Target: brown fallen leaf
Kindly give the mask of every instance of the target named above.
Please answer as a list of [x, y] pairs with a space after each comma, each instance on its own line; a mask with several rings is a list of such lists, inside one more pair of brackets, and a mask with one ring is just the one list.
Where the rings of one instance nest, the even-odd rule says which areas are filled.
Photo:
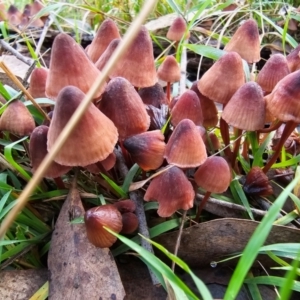
[[[251, 236], [259, 223], [255, 221], [229, 218], [225, 218], [223, 219], [218, 219], [198, 224], [188, 228], [184, 229], [182, 236], [181, 244], [185, 246], [179, 248], [178, 256], [186, 262], [192, 268], [210, 265], [211, 262], [220, 260], [226, 256], [243, 251]], [[293, 243], [300, 240], [300, 230], [298, 229], [278, 225], [274, 225], [266, 241], [265, 245], [280, 243]], [[162, 245], [172, 252], [176, 242], [177, 232], [166, 233], [154, 239], [154, 240]], [[160, 256], [159, 252], [156, 254]]]
[[27, 300], [48, 280], [47, 276], [49, 272], [45, 269], [36, 270], [38, 269], [33, 269], [31, 270], [18, 270], [0, 271], [0, 299], [14, 299], [23, 300], [21, 299]]
[[103, 249], [97, 248], [90, 243], [87, 238], [84, 224], [70, 224], [71, 220], [84, 215], [84, 209], [82, 205], [78, 190], [73, 186], [70, 191], [66, 200], [60, 212], [52, 237], [48, 258], [48, 266], [50, 271], [49, 286], [49, 300], [53, 299], [58, 300], [62, 299], [67, 300], [73, 300], [78, 299], [83, 300], [104, 299], [124, 299], [125, 293], [115, 262], [108, 248]]

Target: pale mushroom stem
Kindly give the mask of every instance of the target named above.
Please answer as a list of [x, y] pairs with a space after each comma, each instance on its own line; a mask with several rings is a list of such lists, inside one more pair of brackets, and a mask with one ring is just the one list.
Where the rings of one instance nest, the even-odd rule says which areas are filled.
[[266, 165], [264, 167], [262, 170], [266, 174], [272, 166], [276, 161], [280, 153], [281, 149], [284, 145], [284, 144], [287, 139], [291, 134], [294, 130], [298, 124], [292, 121], [288, 121], [290, 122], [287, 122], [279, 142], [273, 155]]
[[206, 203], [208, 200], [211, 194], [212, 193], [208, 191], [206, 192], [204, 197], [199, 205], [195, 219], [196, 222], [199, 222], [199, 219], [202, 211], [206, 204]]
[[242, 131], [244, 130], [237, 128], [236, 133], [237, 139], [234, 144], [234, 148], [233, 150], [231, 162], [232, 168], [235, 168], [236, 160], [240, 145], [242, 136]]

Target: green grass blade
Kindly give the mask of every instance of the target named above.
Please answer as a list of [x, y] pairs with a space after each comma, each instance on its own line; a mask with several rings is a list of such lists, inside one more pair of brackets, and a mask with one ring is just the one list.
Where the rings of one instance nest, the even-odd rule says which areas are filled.
[[101, 175], [105, 180], [121, 198], [128, 198], [127, 192], [126, 194], [123, 190], [122, 187], [119, 186], [112, 180], [104, 174], [102, 173], [100, 173]]
[[[249, 279], [245, 279], [245, 283], [259, 284], [268, 285], [274, 285], [280, 287], [284, 287], [287, 283], [287, 279], [285, 278], [274, 276], [258, 276], [260, 277], [256, 277]], [[300, 282], [298, 281], [293, 281], [292, 283], [291, 289], [295, 291], [300, 292]], [[283, 299], [289, 299], [287, 298], [280, 298]]]
[[126, 176], [123, 183], [122, 188], [123, 192], [127, 194], [129, 190], [129, 187], [130, 185], [133, 181], [134, 176], [135, 176], [139, 169], [139, 166], [136, 164], [134, 164], [129, 171]]
[[44, 300], [48, 298], [49, 288], [49, 282], [47, 281], [40, 289], [36, 291], [34, 295], [33, 294], [29, 300]]
[[[248, 283], [247, 286], [252, 298], [252, 299], [259, 300], [263, 300], [262, 298], [258, 287], [257, 284], [253, 283]], [[252, 277], [253, 279], [253, 275], [251, 271], [247, 276], [247, 278], [251, 279]]]
[[177, 4], [176, 1], [171, 0], [167, 0], [167, 2], [169, 5], [174, 11], [175, 12], [181, 15], [183, 15], [183, 13], [180, 8]]
[[246, 196], [240, 184], [236, 178], [232, 180], [230, 184], [230, 189], [231, 191], [234, 190], [234, 194], [237, 195], [240, 201], [246, 209], [249, 216], [253, 221], [254, 219], [250, 206], [250, 205]]
[[291, 159], [287, 160], [283, 162], [273, 164], [271, 168], [283, 168], [291, 166], [293, 166], [297, 165], [300, 161], [300, 154], [296, 156]]
[[159, 272], [171, 282], [181, 289], [189, 298], [189, 299], [193, 299], [198, 300], [198, 298], [185, 284], [180, 278], [176, 276], [174, 272], [164, 263], [156, 257], [156, 256], [149, 252], [139, 245], [124, 237], [111, 231], [110, 229], [106, 228], [107, 232], [108, 231], [115, 236], [125, 244], [133, 250], [135, 251], [147, 261], [151, 267], [156, 269]]
[[143, 237], [145, 239], [150, 243], [152, 244], [167, 256], [167, 257], [173, 261], [186, 272], [191, 275], [198, 290], [204, 299], [209, 300], [213, 300], [213, 299], [210, 292], [202, 281], [194, 274], [186, 263], [178, 257], [171, 253], [161, 245], [157, 243]]
[[[179, 227], [180, 223], [180, 219], [172, 219], [155, 226], [149, 229], [150, 238], [153, 238], [159, 235], [175, 228]], [[112, 250], [112, 253], [114, 257], [119, 255], [123, 253], [128, 250], [129, 250], [129, 247], [126, 245], [124, 244]], [[137, 243], [140, 241], [140, 237], [138, 236], [136, 236], [131, 239], [131, 240]]]
[[0, 93], [4, 98], [4, 99], [8, 101], [8, 99], [9, 101], [11, 97], [9, 93], [8, 93], [6, 89], [2, 83], [1, 81], [0, 84]]
[[273, 223], [276, 219], [277, 215], [284, 204], [289, 194], [299, 180], [300, 176], [297, 176], [286, 188], [273, 203], [268, 212], [264, 217], [261, 222], [257, 227], [250, 239], [245, 249], [244, 249], [242, 257], [241, 257], [230, 281], [225, 295], [223, 300], [228, 300], [235, 299], [243, 283], [243, 281], [259, 252], [260, 247], [262, 246], [269, 234], [272, 228]]
[[8, 192], [1, 198], [0, 203], [0, 213], [1, 213], [5, 205], [8, 200], [11, 193], [11, 191]]
[[[254, 154], [253, 152], [254, 158], [252, 166], [257, 166], [262, 167], [263, 165], [262, 157], [268, 144], [269, 144], [272, 138], [274, 137], [275, 133], [276, 132], [271, 132], [265, 140], [259, 147], [256, 151]], [[251, 144], [252, 146], [252, 143]]]

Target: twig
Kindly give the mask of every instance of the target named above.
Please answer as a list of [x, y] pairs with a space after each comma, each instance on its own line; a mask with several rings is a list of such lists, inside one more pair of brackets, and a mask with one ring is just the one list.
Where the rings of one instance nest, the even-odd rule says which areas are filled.
[[43, 116], [46, 120], [50, 121], [50, 119], [48, 115], [46, 113], [38, 104], [35, 100], [25, 88], [15, 75], [11, 72], [9, 68], [7, 67], [3, 61], [0, 61], [0, 66], [4, 71], [7, 75], [17, 86], [26, 96], [32, 103], [35, 107]]
[[[241, 215], [241, 213], [247, 212], [246, 208], [244, 206], [220, 200], [210, 197], [208, 200], [204, 209], [205, 210], [216, 215], [223, 217], [236, 217]], [[263, 211], [258, 209], [252, 208], [250, 208], [250, 209], [254, 216], [260, 217], [264, 217], [267, 213], [267, 211]], [[197, 194], [196, 197], [197, 200], [201, 200], [205, 197], [201, 194]], [[279, 218], [283, 216], [279, 213], [277, 218]], [[220, 209], [220, 207], [224, 208], [224, 210]]]
[[17, 58], [21, 61], [30, 66], [34, 63], [34, 60], [30, 58], [26, 57], [21, 54], [2, 39], [0, 39], [0, 45], [6, 50], [10, 52]]
[[23, 86], [28, 85], [28, 79], [30, 76], [35, 67], [36, 63], [36, 61], [33, 61], [32, 65], [29, 67], [22, 81]]
[[40, 53], [41, 48], [43, 44], [45, 38], [49, 28], [52, 24], [54, 20], [52, 19], [54, 18], [48, 17], [43, 28], [42, 32], [40, 36], [40, 38], [36, 47], [35, 54], [38, 56]]
[[[143, 198], [140, 192], [138, 191], [134, 191], [129, 193], [130, 199], [134, 202], [136, 206], [136, 210], [135, 210], [137, 217], [139, 221], [139, 233], [148, 239], [150, 238], [150, 236], [147, 224], [146, 219], [143, 203]], [[128, 172], [128, 169], [126, 165], [125, 160], [120, 150], [115, 150], [116, 158], [117, 159], [116, 163], [121, 176], [122, 176], [124, 179]], [[140, 242], [142, 246], [142, 247], [151, 253], [154, 253], [152, 245], [147, 241], [141, 237]], [[148, 268], [151, 278], [153, 285], [157, 285], [160, 283], [158, 279], [151, 269], [149, 268]]]
[[[177, 256], [180, 245], [182, 233], [183, 232], [183, 228], [185, 221], [187, 213], [187, 210], [185, 210], [182, 215], [182, 218], [178, 234], [175, 247], [174, 251], [174, 255]], [[172, 261], [172, 271], [176, 270], [175, 269], [175, 261]]]

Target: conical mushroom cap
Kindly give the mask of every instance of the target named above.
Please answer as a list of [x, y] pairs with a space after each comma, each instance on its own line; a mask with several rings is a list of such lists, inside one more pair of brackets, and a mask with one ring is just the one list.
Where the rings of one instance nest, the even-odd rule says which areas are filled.
[[98, 162], [98, 163], [91, 164], [84, 167], [86, 169], [90, 172], [94, 174], [98, 174], [98, 173], [102, 172], [103, 169], [101, 170], [98, 165], [99, 164], [101, 164], [102, 168], [103, 168], [107, 171], [108, 171], [113, 168], [116, 162], [116, 156], [113, 151], [112, 153], [109, 154], [108, 157], [103, 160]]
[[175, 58], [171, 55], [168, 55], [163, 62], [159, 67], [157, 71], [158, 78], [161, 80], [172, 83], [175, 82], [180, 81], [181, 74], [180, 72], [180, 68]]
[[222, 118], [229, 124], [237, 128], [250, 131], [255, 131], [263, 128], [265, 123], [266, 108], [265, 107], [265, 101], [263, 97], [263, 92], [261, 88], [257, 83], [253, 82], [247, 82], [237, 90], [225, 107], [222, 114]]
[[30, 85], [28, 91], [34, 99], [35, 98], [39, 98], [46, 97], [45, 90], [47, 77], [48, 75], [48, 69], [42, 68], [35, 68], [32, 73], [30, 79]]
[[206, 149], [199, 130], [194, 123], [190, 120], [184, 119], [177, 125], [170, 138], [167, 144], [164, 157], [165, 157], [169, 164], [173, 164], [181, 168], [188, 168], [197, 167], [205, 161], [207, 157]]
[[146, 201], [158, 201], [159, 207], [157, 212], [159, 216], [164, 217], [170, 217], [175, 211], [180, 209], [187, 210], [193, 207], [193, 202], [195, 195], [194, 189], [182, 170], [176, 167], [172, 167], [156, 177], [151, 181], [149, 186], [145, 194], [144, 199]]
[[153, 86], [157, 81], [154, 59], [152, 41], [146, 27], [142, 26], [138, 34], [120, 60], [110, 74], [110, 78], [123, 77], [129, 81], [133, 86], [138, 87], [146, 87]]
[[166, 145], [164, 141], [164, 136], [159, 129], [154, 131], [151, 131], [142, 133], [128, 138], [124, 140], [124, 147], [129, 153], [133, 161], [137, 163], [142, 169], [146, 171], [150, 170], [154, 170], [158, 168], [162, 165], [164, 158], [164, 153]]
[[300, 44], [288, 54], [286, 58], [287, 60], [288, 65], [290, 72], [293, 72], [299, 69], [300, 69], [300, 59], [299, 55], [300, 51]]
[[265, 97], [267, 103], [267, 107], [271, 114], [278, 119], [283, 122], [293, 121], [294, 122], [299, 123], [300, 121], [300, 71], [296, 71], [286, 76], [281, 80], [277, 84], [274, 88], [271, 94]]
[[35, 127], [35, 123], [32, 116], [22, 101], [17, 100], [10, 103], [3, 113], [0, 119], [0, 130], [7, 131], [16, 135], [21, 136], [26, 136], [31, 134]]
[[192, 84], [191, 90], [195, 92], [197, 95], [200, 101], [202, 111], [203, 119], [203, 124], [201, 124], [205, 127], [215, 127], [218, 123], [218, 111], [216, 106], [215, 103], [208, 98], [201, 94], [197, 86], [197, 81]]
[[233, 52], [229, 52], [222, 56], [201, 78], [198, 82], [198, 88], [200, 92], [211, 100], [219, 103], [226, 104], [241, 85], [242, 86], [245, 82], [242, 59], [237, 53]]
[[[90, 104], [85, 112], [54, 160], [60, 164], [68, 166], [85, 166], [105, 159], [113, 150], [118, 138], [117, 130], [113, 123], [101, 112], [92, 104]], [[72, 86], [69, 86], [62, 89], [57, 99], [49, 129], [48, 136], [48, 151], [50, 151], [57, 138], [77, 108], [80, 104], [84, 97], [84, 93], [76, 87]]]
[[[78, 87], [82, 92], [87, 93], [97, 77], [101, 73], [89, 59], [81, 46], [77, 44], [73, 38], [64, 33], [60, 33], [54, 40], [52, 48], [49, 72], [46, 83], [46, 95], [50, 98], [55, 100], [62, 89], [66, 86], [72, 85]], [[95, 98], [99, 98], [105, 88], [104, 84], [101, 89], [96, 93]]]
[[225, 47], [224, 50], [229, 52], [233, 51], [236, 52], [244, 59], [249, 63], [254, 63], [260, 61], [260, 41], [258, 27], [256, 21], [252, 19], [249, 19], [242, 24], [237, 30], [234, 34], [229, 42]]
[[270, 93], [279, 81], [284, 78], [284, 77], [290, 73], [286, 58], [281, 54], [273, 54], [268, 60], [259, 73], [257, 78], [257, 82], [265, 92]]
[[[32, 133], [30, 137], [29, 149], [31, 161], [32, 169], [34, 173], [48, 153], [47, 148], [47, 141], [48, 127], [43, 125], [42, 125], [35, 128]], [[51, 178], [55, 178], [67, 173], [71, 168], [71, 167], [64, 166], [60, 165], [53, 161], [49, 167], [43, 177]]]
[[209, 192], [216, 193], [222, 193], [226, 191], [230, 184], [231, 180], [231, 171], [229, 166], [225, 159], [221, 157], [217, 156], [210, 156], [198, 169], [194, 174], [194, 178], [198, 186]]
[[185, 39], [186, 38], [187, 40], [190, 36], [190, 35], [189, 31], [186, 32], [187, 27], [186, 22], [181, 16], [178, 16], [173, 22], [170, 27], [168, 31], [166, 36], [169, 40], [176, 41], [180, 41], [184, 35], [186, 33]]
[[86, 51], [88, 55], [93, 62], [97, 61], [113, 39], [120, 39], [121, 37], [119, 33], [118, 27], [116, 26], [115, 22], [108, 18], [102, 23], [97, 32], [95, 37], [94, 38], [87, 51]]
[[106, 49], [99, 58], [96, 62], [95, 65], [101, 72], [117, 47], [121, 41], [121, 39], [113, 39], [110, 43]]
[[162, 87], [159, 83], [157, 83], [153, 86], [139, 89], [138, 93], [140, 96], [144, 104], [149, 105], [151, 105], [155, 107], [160, 108], [162, 104], [167, 104], [168, 102], [166, 95]]
[[147, 131], [150, 125], [150, 119], [147, 113], [144, 105], [140, 97], [132, 85], [125, 79], [121, 77], [118, 77], [111, 80], [108, 84], [103, 95], [102, 99], [99, 104], [100, 110], [109, 118], [113, 121], [115, 125], [118, 129], [120, 139], [123, 139], [127, 137]]
[[7, 12], [7, 16], [9, 25], [16, 26], [17, 26], [21, 23], [22, 19], [22, 14], [15, 5], [10, 5]]
[[195, 124], [196, 125], [202, 125], [203, 123], [203, 117], [202, 110], [199, 98], [195, 92], [191, 90], [187, 90], [181, 95], [176, 103], [173, 108], [171, 112], [172, 117], [171, 118], [171, 122], [173, 126], [177, 126], [180, 121], [184, 119], [188, 119], [192, 120]]

